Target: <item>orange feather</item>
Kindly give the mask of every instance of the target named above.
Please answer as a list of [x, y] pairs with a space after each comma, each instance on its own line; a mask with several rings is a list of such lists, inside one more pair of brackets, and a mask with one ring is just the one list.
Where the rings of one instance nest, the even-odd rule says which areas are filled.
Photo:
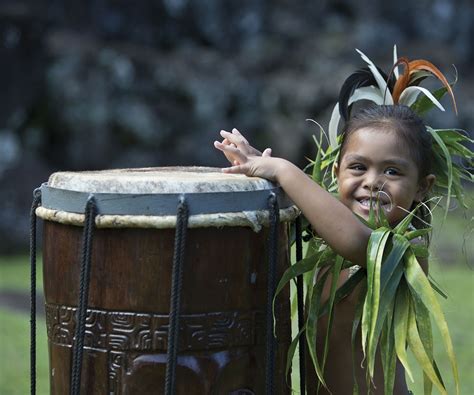
[[407, 58], [403, 57], [398, 59], [396, 63], [393, 66], [390, 74], [392, 74], [394, 69], [398, 66], [402, 64], [405, 66], [403, 74], [400, 75], [395, 84], [393, 90], [392, 95], [394, 103], [397, 104], [400, 96], [403, 91], [408, 85], [410, 78], [410, 64]]
[[[431, 63], [425, 60], [419, 59], [418, 60], [410, 61], [408, 65], [409, 74], [413, 74], [416, 70], [423, 70], [428, 71], [437, 77], [443, 84], [446, 88], [449, 93], [451, 97], [453, 102], [453, 106], [457, 115], [457, 107], [453, 92], [451, 87], [445, 76], [441, 72], [438, 68]], [[394, 99], [395, 102], [395, 96]]]

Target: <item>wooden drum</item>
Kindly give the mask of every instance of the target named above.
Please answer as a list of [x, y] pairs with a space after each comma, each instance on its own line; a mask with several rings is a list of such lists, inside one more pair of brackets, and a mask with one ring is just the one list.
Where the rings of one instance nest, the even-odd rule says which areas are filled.
[[[262, 394], [265, 390], [265, 308], [267, 293], [269, 213], [268, 197], [271, 192], [276, 194], [280, 208], [277, 280], [289, 265], [288, 223], [299, 214], [278, 187], [263, 179], [222, 173], [216, 168], [145, 168], [87, 172], [61, 172], [53, 174], [41, 188], [42, 204], [35, 213], [44, 220], [43, 247], [44, 287], [49, 348], [51, 394], [69, 394], [82, 253], [84, 210], [88, 196], [93, 193], [98, 210], [92, 244], [90, 277], [80, 386], [82, 394], [163, 394], [166, 369], [171, 283], [177, 204], [183, 196], [188, 203], [189, 213], [184, 259], [176, 370], [176, 394]], [[290, 313], [288, 292], [283, 292], [276, 300], [275, 394], [290, 394], [285, 375], [286, 356], [290, 341]]]

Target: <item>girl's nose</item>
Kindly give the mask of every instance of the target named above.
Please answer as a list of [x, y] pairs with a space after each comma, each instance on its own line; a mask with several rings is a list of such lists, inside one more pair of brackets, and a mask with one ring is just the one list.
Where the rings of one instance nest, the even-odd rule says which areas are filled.
[[376, 172], [372, 172], [368, 171], [365, 176], [364, 181], [364, 188], [368, 189], [372, 191], [378, 191], [382, 189], [383, 185], [383, 178], [380, 174]]

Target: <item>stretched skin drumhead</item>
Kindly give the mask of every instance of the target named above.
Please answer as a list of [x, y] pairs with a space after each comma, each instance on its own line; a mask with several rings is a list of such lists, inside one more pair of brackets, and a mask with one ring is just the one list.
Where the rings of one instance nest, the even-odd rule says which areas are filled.
[[256, 177], [250, 177], [240, 174], [232, 174], [222, 173], [219, 168], [199, 167], [159, 167], [157, 168], [144, 168], [75, 172], [58, 172], [51, 175], [48, 182], [49, 187], [67, 190], [94, 193], [129, 193], [133, 194], [192, 193], [233, 192], [246, 191], [269, 190], [274, 189], [275, 185], [264, 179]]
[[84, 210], [87, 200], [93, 196], [97, 209], [96, 226], [101, 227], [151, 227], [160, 228], [175, 227], [177, 204], [184, 199], [187, 203], [189, 215], [189, 227], [224, 226], [250, 226], [257, 231], [269, 221], [269, 196], [275, 195], [280, 209], [280, 220], [284, 222], [293, 220], [299, 212], [281, 188], [276, 184], [264, 179], [237, 174], [222, 173], [220, 169], [203, 167], [162, 167], [76, 172], [58, 172], [51, 175], [48, 182], [41, 187], [42, 205], [36, 211], [37, 215], [43, 219], [67, 224], [82, 225], [84, 218]]

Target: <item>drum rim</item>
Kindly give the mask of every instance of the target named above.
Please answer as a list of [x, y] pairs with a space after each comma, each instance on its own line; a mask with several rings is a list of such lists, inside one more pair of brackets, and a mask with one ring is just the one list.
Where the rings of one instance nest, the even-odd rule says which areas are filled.
[[[258, 210], [256, 211], [248, 211], [228, 213], [206, 214], [193, 215], [188, 218], [188, 228], [207, 228], [211, 227], [215, 228], [230, 227], [250, 227], [253, 231], [258, 232], [264, 227], [270, 226], [270, 210]], [[176, 227], [177, 219], [177, 215], [161, 216], [141, 216], [119, 215], [97, 215], [95, 219], [95, 224], [97, 228], [116, 228], [131, 229], [135, 228], [150, 229], [167, 229]], [[64, 225], [83, 226], [85, 221], [85, 215], [49, 209], [41, 206], [36, 209], [36, 215], [44, 220], [59, 223]], [[279, 210], [280, 216], [280, 222], [291, 222], [300, 215], [300, 211], [295, 205]]]
[[69, 190], [52, 187], [45, 183], [41, 184], [42, 207], [51, 210], [81, 214], [83, 213], [89, 196], [94, 196], [99, 215], [155, 216], [164, 216], [175, 215], [179, 201], [184, 198], [188, 205], [189, 215], [228, 213], [233, 213], [264, 210], [268, 209], [268, 198], [273, 193], [277, 196], [279, 208], [287, 208], [294, 205], [279, 185], [266, 190], [219, 192], [173, 193], [147, 194], [125, 193], [92, 193]]

